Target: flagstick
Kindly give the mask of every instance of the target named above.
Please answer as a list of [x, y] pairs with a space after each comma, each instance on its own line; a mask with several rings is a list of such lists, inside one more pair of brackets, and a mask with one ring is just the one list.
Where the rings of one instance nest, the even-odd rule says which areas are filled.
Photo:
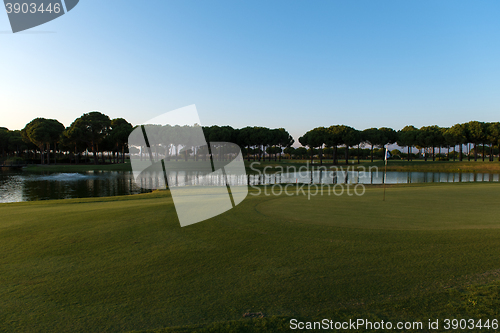
[[385, 201], [386, 187], [386, 177], [387, 161], [387, 147], [385, 151], [385, 156], [384, 161], [385, 159], [384, 174], [384, 179], [383, 177], [384, 184], [383, 201]]

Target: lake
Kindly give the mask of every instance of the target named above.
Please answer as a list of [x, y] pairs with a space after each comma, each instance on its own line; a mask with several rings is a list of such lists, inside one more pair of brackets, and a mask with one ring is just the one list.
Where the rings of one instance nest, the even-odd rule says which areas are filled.
[[[58, 199], [112, 196], [136, 194], [150, 191], [139, 187], [134, 182], [132, 172], [126, 171], [98, 171], [83, 173], [63, 173], [49, 172], [37, 173], [18, 170], [2, 170], [0, 174], [0, 203]], [[475, 173], [413, 172], [402, 172], [390, 171], [386, 173], [385, 178], [383, 172], [331, 171], [305, 171], [294, 173], [239, 176], [228, 176], [228, 180], [232, 184], [244, 185], [248, 183], [254, 185], [285, 183], [347, 184], [383, 184], [427, 183], [446, 182], [500, 182], [499, 174]], [[177, 172], [172, 175], [168, 181], [170, 186], [176, 186], [196, 177], [196, 173]], [[225, 180], [220, 177], [208, 177], [199, 185], [212, 186], [225, 186]]]
[[77, 173], [53, 173], [49, 172], [35, 173], [18, 170], [12, 171], [5, 171], [0, 171], [0, 203], [72, 198], [112, 196], [135, 194], [148, 191], [142, 189], [135, 185], [131, 172], [101, 172]]

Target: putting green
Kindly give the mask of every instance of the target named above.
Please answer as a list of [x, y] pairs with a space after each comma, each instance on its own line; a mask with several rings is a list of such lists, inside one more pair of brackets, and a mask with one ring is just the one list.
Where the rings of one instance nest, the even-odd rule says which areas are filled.
[[[325, 187], [322, 196], [320, 191], [308, 199], [307, 186], [304, 187], [306, 195], [280, 196], [258, 204], [256, 210], [262, 214], [273, 219], [339, 227], [377, 229], [413, 230], [442, 229], [483, 229], [500, 227], [500, 206], [498, 202], [500, 195], [500, 185], [487, 183], [465, 186], [461, 184], [426, 186], [392, 187], [386, 189], [386, 200], [383, 201], [383, 188], [367, 188], [365, 193], [361, 196], [353, 195], [348, 195], [346, 191], [341, 195], [336, 195]], [[290, 187], [288, 193], [297, 194], [295, 187]], [[312, 186], [311, 193], [316, 193], [316, 189]], [[357, 193], [362, 193], [362, 189], [358, 187]], [[337, 187], [337, 194], [341, 193]]]

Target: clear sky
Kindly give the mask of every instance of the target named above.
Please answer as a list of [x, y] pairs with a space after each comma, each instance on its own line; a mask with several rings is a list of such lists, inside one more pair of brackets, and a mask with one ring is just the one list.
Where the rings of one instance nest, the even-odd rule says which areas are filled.
[[387, 0], [345, 1], [288, 1], [96, 0], [82, 0], [71, 12], [51, 22], [21, 33], [11, 34], [7, 14], [0, 14], [0, 126], [18, 130], [35, 117], [56, 118], [68, 127], [74, 119], [89, 111], [98, 110], [113, 118], [122, 117], [137, 125], [162, 113], [195, 103], [203, 125], [214, 125], [284, 127], [296, 138], [313, 127], [345, 124], [360, 129], [385, 126], [399, 129], [409, 124], [419, 127], [425, 125], [449, 126], [461, 121], [500, 121], [500, 1], [391, 1]]

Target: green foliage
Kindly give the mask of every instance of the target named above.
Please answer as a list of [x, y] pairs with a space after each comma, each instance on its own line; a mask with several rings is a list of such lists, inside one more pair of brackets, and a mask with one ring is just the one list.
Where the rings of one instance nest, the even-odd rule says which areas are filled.
[[295, 149], [295, 156], [300, 156], [301, 159], [305, 157], [307, 153], [307, 149], [303, 147], [299, 147]]
[[402, 153], [401, 151], [397, 149], [394, 149], [390, 151], [391, 157], [396, 157], [400, 158], [400, 157]]
[[439, 146], [444, 144], [444, 139], [443, 134], [439, 127], [435, 125], [431, 126], [425, 126], [421, 128], [417, 137], [417, 142], [419, 146], [426, 147], [434, 147]]
[[325, 143], [326, 139], [327, 132], [325, 128], [323, 127], [318, 127], [304, 134], [305, 135], [299, 138], [299, 142], [304, 146], [308, 146], [309, 148], [313, 148], [320, 147]]
[[65, 132], [66, 138], [73, 144], [77, 145], [84, 143], [92, 152], [94, 164], [98, 164], [98, 159], [97, 155], [98, 149], [98, 145], [101, 144], [109, 133], [111, 128], [111, 121], [108, 116], [94, 110], [93, 112], [87, 113], [75, 120]]
[[[283, 128], [272, 129], [261, 127], [246, 127], [241, 129], [232, 129], [231, 127], [225, 137], [225, 140], [217, 140], [236, 143], [242, 148], [246, 147], [247, 157], [249, 160], [251, 152], [259, 155], [259, 160], [263, 158], [262, 152], [268, 152], [269, 158], [274, 154], [279, 154], [281, 158], [282, 148], [290, 147], [294, 142], [294, 141], [290, 134]], [[217, 141], [212, 138], [210, 133], [216, 126], [202, 128], [208, 141]], [[269, 153], [268, 149], [272, 148], [273, 153]]]
[[392, 144], [396, 142], [397, 140], [397, 132], [395, 131], [391, 128], [381, 127], [383, 128], [379, 128], [380, 136], [380, 140], [381, 140], [379, 144], [382, 146], [384, 146], [388, 144]]
[[[365, 129], [361, 131], [345, 125], [333, 125], [329, 127], [319, 127], [309, 131], [298, 139], [302, 145], [313, 149], [320, 148], [318, 158], [323, 159], [323, 148], [333, 148], [328, 153], [336, 164], [338, 159], [340, 147], [354, 147], [361, 143], [370, 145], [372, 162], [376, 147], [380, 148], [393, 143], [409, 148], [405, 156], [409, 158], [413, 156], [410, 152], [412, 147], [423, 149], [426, 160], [431, 151], [434, 160], [436, 147], [458, 147], [459, 153], [454, 157], [462, 160], [463, 145], [469, 143], [485, 145], [485, 154], [489, 154], [489, 160], [492, 162], [495, 149], [500, 143], [500, 122], [485, 123], [474, 121], [463, 124], [457, 124], [449, 128], [441, 128], [437, 126], [425, 126], [419, 129], [409, 125], [398, 131], [386, 127]], [[42, 153], [40, 157], [43, 161], [43, 153], [50, 150], [63, 152], [72, 151], [75, 162], [84, 150], [92, 150], [94, 163], [97, 163], [98, 153], [105, 151], [121, 154], [121, 161], [125, 162], [125, 155], [128, 151], [128, 138], [134, 127], [123, 118], [110, 120], [108, 116], [98, 112], [90, 112], [77, 119], [61, 134], [62, 124], [54, 120], [36, 118], [21, 131], [10, 131], [4, 127], [0, 128], [0, 147], [2, 156], [9, 155], [20, 155], [38, 150]], [[270, 129], [265, 127], [245, 127], [237, 130], [229, 126], [215, 126], [203, 127], [207, 142], [215, 142], [219, 141], [234, 142], [244, 149], [248, 159], [258, 157], [261, 161], [266, 152], [270, 160], [272, 155], [280, 157], [286, 148], [291, 148], [294, 142], [292, 136], [283, 128]], [[166, 150], [165, 155], [169, 157], [169, 151], [175, 152], [176, 157], [181, 144], [187, 139], [179, 136], [189, 129], [177, 133], [179, 126], [164, 125], [166, 135], [161, 136], [164, 144], [155, 148], [159, 150]], [[353, 150], [342, 150], [347, 161]], [[188, 146], [184, 151], [193, 153], [197, 150]], [[290, 156], [298, 151], [288, 149], [286, 155]], [[295, 157], [302, 158], [301, 149]], [[478, 149], [473, 149], [476, 161]], [[367, 156], [364, 150], [360, 156]], [[357, 150], [353, 156], [358, 156]]]
[[0, 165], [9, 166], [17, 165], [21, 165], [25, 163], [25, 161], [24, 159], [20, 157], [15, 156], [6, 159], [2, 161], [1, 159], [0, 161]]
[[[25, 141], [30, 142], [38, 147], [41, 153], [40, 156], [42, 165], [45, 161], [44, 156], [44, 150], [46, 150], [46, 159], [47, 163], [50, 163], [50, 144], [53, 143], [55, 144], [59, 142], [64, 129], [64, 125], [54, 119], [36, 118], [26, 125], [24, 129], [20, 133], [22, 137]], [[16, 141], [18, 141], [17, 137]]]
[[371, 128], [363, 130], [362, 134], [362, 138], [364, 142], [368, 143], [369, 145], [374, 146], [380, 144], [381, 140], [381, 135], [377, 128]]
[[309, 131], [299, 138], [299, 142], [304, 146], [308, 146], [311, 158], [311, 163], [313, 160], [314, 152], [316, 148], [322, 147], [325, 143], [327, 139], [328, 133], [327, 129], [323, 127], [319, 127]]

